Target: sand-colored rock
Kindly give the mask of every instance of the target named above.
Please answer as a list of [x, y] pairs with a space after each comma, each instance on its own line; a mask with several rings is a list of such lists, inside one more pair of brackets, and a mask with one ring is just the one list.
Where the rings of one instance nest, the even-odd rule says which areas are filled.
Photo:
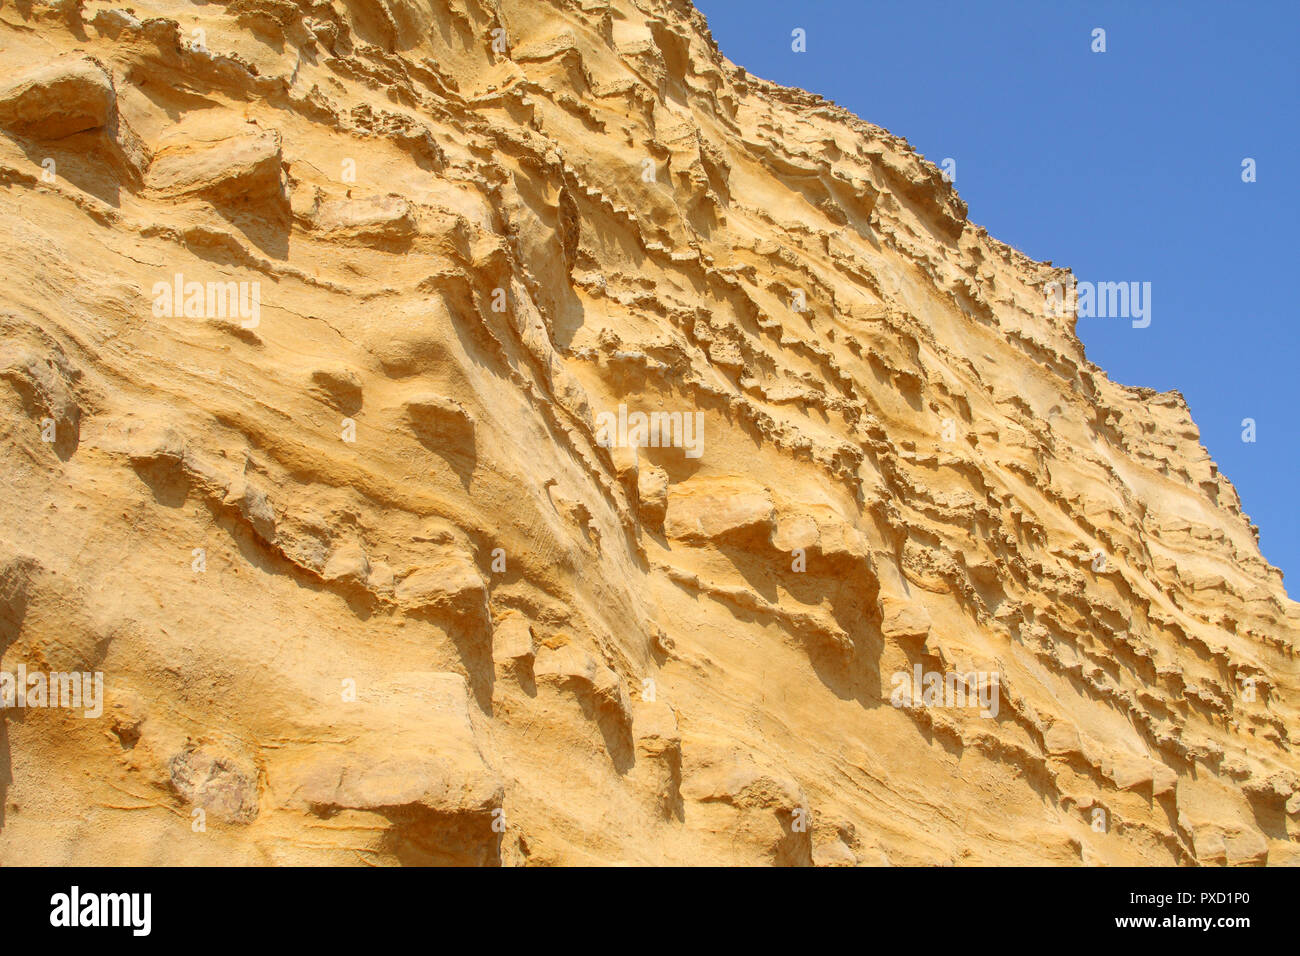
[[0, 715], [0, 864], [921, 864], [1296, 865], [1300, 786], [1295, 741], [1300, 611], [1265, 560], [1235, 490], [1206, 453], [1182, 395], [1116, 384], [1086, 358], [1070, 317], [1045, 310], [1045, 286], [1068, 275], [988, 237], [941, 174], [902, 140], [813, 95], [764, 82], [726, 60], [687, 3], [521, 0], [177, 6], [25, 3], [0, 9], [0, 213], [7, 226], [0, 299], [0, 670], [103, 673], [103, 714], [36, 706]]

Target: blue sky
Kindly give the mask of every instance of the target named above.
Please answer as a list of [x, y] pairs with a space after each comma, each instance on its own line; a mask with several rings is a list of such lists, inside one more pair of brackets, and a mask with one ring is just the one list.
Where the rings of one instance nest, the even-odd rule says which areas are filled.
[[[1135, 330], [1126, 319], [1080, 318], [1077, 326], [1089, 358], [1119, 382], [1184, 393], [1210, 453], [1242, 497], [1244, 510], [1260, 528], [1263, 555], [1286, 573], [1292, 597], [1300, 574], [1300, 532], [1295, 501], [1300, 383], [1295, 282], [1300, 274], [1300, 196], [1292, 164], [1300, 162], [1299, 2], [929, 2], [842, 0], [696, 0], [724, 54], [759, 77], [813, 91], [904, 138], [933, 162], [956, 159], [956, 186], [975, 224], [1037, 259], [1070, 267], [1080, 280], [1152, 282], [1151, 325]], [[807, 52], [791, 51], [791, 30], [806, 30]], [[1242, 160], [1255, 159], [1257, 182], [1242, 182]], [[1106, 30], [1106, 53], [1092, 52], [1094, 28]], [[1242, 442], [1244, 418], [1256, 421], [1256, 442]]]

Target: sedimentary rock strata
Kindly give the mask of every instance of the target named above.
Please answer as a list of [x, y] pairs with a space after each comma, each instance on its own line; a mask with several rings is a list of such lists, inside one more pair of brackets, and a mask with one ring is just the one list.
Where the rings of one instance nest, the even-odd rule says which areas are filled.
[[1068, 273], [1019, 254], [971, 223], [950, 184], [903, 141], [817, 97], [758, 80], [727, 60], [685, 0], [392, 0], [132, 5], [90, 0], [0, 8], [0, 215], [7, 227], [0, 292], [0, 669], [104, 674], [103, 717], [57, 706], [10, 706], [0, 718], [0, 862], [55, 864], [1288, 864], [1299, 860], [1300, 764], [1294, 752], [1300, 616], [1179, 395], [1117, 385], [1086, 359], [1070, 317], [1044, 310], [1044, 287]]

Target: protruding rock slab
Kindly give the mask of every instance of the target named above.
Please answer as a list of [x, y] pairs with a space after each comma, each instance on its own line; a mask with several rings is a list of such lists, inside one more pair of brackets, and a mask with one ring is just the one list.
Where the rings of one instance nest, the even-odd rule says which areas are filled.
[[0, 127], [17, 134], [43, 140], [53, 140], [107, 125], [113, 114], [115, 95], [112, 80], [101, 65], [87, 58], [67, 58], [44, 65], [0, 86]]
[[373, 685], [358, 680], [356, 702], [333, 707], [334, 719], [330, 741], [313, 744], [299, 761], [290, 779], [291, 801], [326, 816], [350, 809], [378, 813], [393, 822], [391, 841], [399, 857], [425, 862], [482, 864], [499, 862], [499, 828], [494, 830], [505, 792], [501, 780], [486, 764], [471, 721], [466, 681], [456, 673], [405, 673]]

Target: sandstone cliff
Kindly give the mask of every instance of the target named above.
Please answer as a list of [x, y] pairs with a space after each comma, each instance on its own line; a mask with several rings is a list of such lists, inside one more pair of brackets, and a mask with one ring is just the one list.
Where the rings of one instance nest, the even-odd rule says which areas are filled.
[[[0, 863], [1282, 864], [1299, 862], [1300, 764], [1294, 752], [1300, 616], [1178, 394], [1116, 385], [1086, 359], [1070, 318], [1044, 311], [1044, 285], [1067, 275], [989, 238], [935, 167], [899, 139], [814, 96], [755, 79], [723, 57], [686, 0], [247, 0], [201, 3], [65, 1], [0, 7], [0, 216], [6, 227], [0, 295], [0, 671], [103, 673], [103, 713], [14, 705], [0, 718]], [[926, 695], [925, 674], [995, 692], [982, 706]], [[656, 412], [660, 446], [638, 447], [639, 415]]]

